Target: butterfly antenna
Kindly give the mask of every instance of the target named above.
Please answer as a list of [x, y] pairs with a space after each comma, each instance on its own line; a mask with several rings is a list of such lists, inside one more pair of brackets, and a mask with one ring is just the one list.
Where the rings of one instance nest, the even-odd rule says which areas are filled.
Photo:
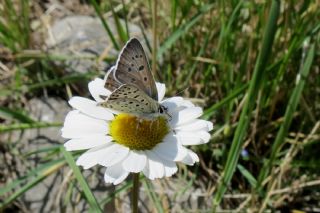
[[176, 93], [175, 96], [177, 96], [181, 94], [190, 88], [189, 86], [184, 89]]

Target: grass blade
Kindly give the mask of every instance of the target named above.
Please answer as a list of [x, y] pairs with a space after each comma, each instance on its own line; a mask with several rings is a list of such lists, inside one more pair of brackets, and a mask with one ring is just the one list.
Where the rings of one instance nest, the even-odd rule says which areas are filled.
[[155, 190], [150, 180], [146, 179], [143, 181], [143, 185], [145, 189], [146, 193], [151, 201], [156, 210], [160, 213], [161, 212], [165, 212], [161, 203], [160, 197], [155, 193]]
[[257, 181], [254, 177], [245, 167], [240, 164], [238, 164], [237, 167], [238, 169], [244, 177], [245, 177], [252, 187], [255, 187], [257, 183]]
[[248, 91], [248, 95], [245, 101], [244, 107], [241, 113], [239, 123], [236, 130], [228, 156], [227, 161], [223, 173], [222, 177], [218, 185], [216, 193], [213, 200], [213, 206], [216, 207], [221, 201], [223, 196], [227, 189], [227, 186], [230, 182], [235, 170], [238, 161], [245, 135], [252, 112], [253, 107], [259, 90], [261, 79], [263, 78], [267, 60], [271, 50], [277, 26], [277, 21], [279, 13], [280, 7], [280, 2], [277, 0], [273, 0], [265, 32], [263, 39], [261, 51], [259, 54], [255, 67], [252, 79], [251, 79]]
[[211, 4], [207, 4], [202, 7], [199, 12], [188, 21], [180, 27], [167, 38], [161, 45], [157, 53], [157, 57], [158, 59], [161, 58], [162, 54], [167, 50], [183, 35], [193, 26], [199, 21], [205, 13], [211, 10], [209, 9], [213, 8], [213, 5]]
[[278, 132], [274, 143], [271, 150], [271, 155], [269, 160], [264, 166], [261, 170], [260, 174], [258, 179], [257, 190], [260, 191], [262, 187], [262, 183], [267, 176], [280, 150], [281, 145], [285, 142], [285, 138], [288, 134], [288, 130], [292, 121], [294, 113], [295, 112], [303, 90], [307, 76], [308, 76], [315, 53], [315, 47], [316, 46], [312, 45], [309, 51], [305, 62], [300, 72], [297, 76], [296, 86], [295, 87], [290, 98], [284, 117], [284, 120]]
[[52, 160], [47, 163], [45, 163], [35, 168], [30, 171], [25, 175], [19, 178], [14, 180], [2, 188], [0, 188], [0, 196], [4, 196], [4, 194], [9, 192], [9, 191], [23, 183], [26, 180], [34, 176], [38, 176], [40, 175], [50, 168], [52, 168], [56, 166], [56, 165], [60, 165], [61, 162], [63, 162], [63, 159], [58, 159], [56, 160]]
[[33, 123], [34, 121], [34, 120], [20, 110], [13, 110], [5, 107], [1, 107], [0, 105], [0, 118], [8, 119], [12, 119], [25, 123]]
[[109, 0], [109, 4], [111, 8], [112, 14], [114, 18], [117, 31], [120, 38], [123, 44], [124, 43], [128, 40], [128, 35], [125, 31], [125, 30], [122, 25], [118, 16], [114, 10], [113, 6], [111, 1]]
[[126, 14], [128, 13], [126, 8], [126, 4], [125, 4], [124, 0], [121, 0], [121, 2], [123, 6], [123, 14], [125, 23], [126, 35], [129, 40], [130, 36], [130, 33], [128, 25], [127, 15]]
[[105, 20], [102, 14], [99, 6], [97, 2], [95, 1], [97, 0], [90, 0], [91, 4], [93, 5], [96, 12], [102, 23], [114, 46], [118, 51], [120, 49], [118, 44], [109, 26]]
[[209, 108], [205, 110], [202, 116], [203, 119], [208, 120], [213, 114], [216, 110], [220, 108], [224, 105], [228, 103], [236, 97], [245, 91], [246, 88], [247, 90], [248, 84], [245, 84], [238, 88], [233, 91], [226, 97], [220, 101], [213, 105]]
[[7, 125], [0, 125], [0, 133], [17, 130], [21, 130], [37, 128], [57, 127], [61, 127], [62, 125], [63, 124], [58, 122], [54, 123], [40, 122], [35, 122], [33, 123], [22, 123]]
[[[6, 206], [16, 199], [24, 193], [30, 189], [50, 175], [55, 172], [64, 165], [65, 162], [64, 161], [62, 162], [58, 161], [58, 163], [56, 162], [51, 166], [47, 168], [46, 168], [42, 171], [39, 172], [34, 179], [26, 184], [1, 203], [0, 204], [0, 211]], [[16, 181], [18, 182], [13, 182], [16, 184], [11, 185], [6, 186], [8, 187], [14, 187], [22, 182], [18, 180]], [[7, 190], [3, 190], [4, 193]], [[2, 189], [1, 191], [0, 195], [2, 193]], [[33, 174], [31, 173], [30, 173], [31, 175]], [[51, 161], [50, 164], [52, 163]]]
[[61, 151], [63, 154], [67, 162], [73, 171], [74, 174], [81, 187], [88, 202], [90, 206], [92, 212], [100, 212], [102, 213], [102, 211], [96, 199], [90, 189], [81, 172], [79, 168], [76, 164], [72, 156], [69, 152], [68, 153], [62, 145], [61, 147]]
[[0, 97], [5, 96], [11, 95], [14, 93], [22, 93], [22, 94], [42, 88], [54, 86], [60, 86], [64, 84], [72, 83], [82, 81], [80, 80], [85, 80], [90, 79], [94, 76], [98, 75], [97, 74], [92, 72], [87, 72], [89, 73], [79, 74], [71, 74], [63, 77], [50, 80], [48, 80], [32, 84], [26, 85], [22, 87], [16, 87], [8, 89], [2, 89], [0, 92]]

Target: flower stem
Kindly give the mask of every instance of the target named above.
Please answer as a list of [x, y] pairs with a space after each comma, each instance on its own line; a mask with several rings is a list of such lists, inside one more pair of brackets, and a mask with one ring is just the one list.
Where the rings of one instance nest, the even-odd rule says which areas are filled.
[[132, 202], [131, 200], [132, 208], [132, 212], [134, 213], [138, 213], [138, 205], [139, 189], [139, 173], [132, 173], [133, 186], [132, 191]]

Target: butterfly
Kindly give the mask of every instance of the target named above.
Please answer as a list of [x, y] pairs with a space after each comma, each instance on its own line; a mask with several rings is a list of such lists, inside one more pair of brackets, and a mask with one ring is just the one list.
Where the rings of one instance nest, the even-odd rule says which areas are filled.
[[155, 81], [150, 69], [146, 55], [142, 46], [138, 39], [132, 37], [123, 48], [120, 53], [115, 66], [111, 67], [107, 74], [106, 79], [105, 88], [113, 92], [107, 97], [100, 96], [106, 100], [99, 105], [114, 110], [122, 112], [141, 116], [158, 113], [162, 114], [167, 112], [167, 108], [158, 102], [158, 94]]

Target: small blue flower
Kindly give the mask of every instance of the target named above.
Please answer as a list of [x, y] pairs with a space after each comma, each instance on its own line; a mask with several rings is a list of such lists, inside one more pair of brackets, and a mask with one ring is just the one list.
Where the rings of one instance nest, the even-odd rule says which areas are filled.
[[242, 149], [241, 154], [242, 157], [246, 159], [250, 158], [249, 157], [249, 153], [246, 149]]

